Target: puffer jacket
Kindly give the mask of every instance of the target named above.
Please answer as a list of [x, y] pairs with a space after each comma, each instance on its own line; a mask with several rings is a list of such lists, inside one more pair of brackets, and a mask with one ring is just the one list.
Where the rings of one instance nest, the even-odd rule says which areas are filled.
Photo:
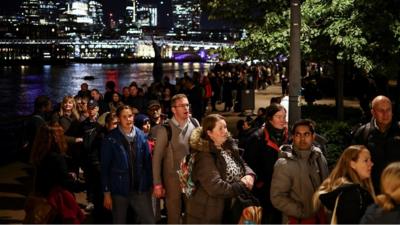
[[[192, 178], [196, 186], [196, 190], [193, 195], [188, 199], [186, 211], [187, 217], [187, 223], [209, 223], [218, 224], [222, 222], [225, 207], [227, 202], [234, 197], [238, 196], [246, 188], [242, 182], [238, 181], [239, 182], [228, 183], [226, 180], [226, 164], [224, 159], [220, 153], [220, 150], [216, 148], [212, 142], [201, 138], [202, 128], [200, 127], [193, 130], [189, 141], [192, 152], [196, 152], [192, 173]], [[235, 142], [232, 138], [229, 138], [222, 146], [223, 149], [231, 152], [234, 159], [238, 164], [243, 166], [246, 175], [250, 174], [255, 176], [254, 172], [246, 165], [239, 155], [239, 151]]]
[[281, 148], [280, 157], [275, 165], [270, 190], [272, 204], [284, 214], [284, 215], [301, 219], [313, 217], [316, 212], [313, 208], [311, 200], [315, 191], [316, 191], [322, 182], [329, 175], [327, 162], [321, 151], [318, 147], [312, 146], [311, 151], [300, 151], [293, 149], [293, 145], [283, 145]]

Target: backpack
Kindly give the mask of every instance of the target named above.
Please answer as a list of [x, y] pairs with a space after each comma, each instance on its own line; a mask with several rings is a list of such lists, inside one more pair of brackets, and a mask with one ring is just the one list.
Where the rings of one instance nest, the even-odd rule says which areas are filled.
[[40, 196], [35, 193], [31, 193], [26, 199], [24, 208], [25, 214], [25, 216], [23, 220], [23, 224], [46, 224], [53, 223], [54, 218], [55, 218], [57, 213], [55, 209], [48, 201], [45, 197]]
[[195, 159], [197, 152], [193, 152], [195, 153], [190, 153], [183, 158], [180, 163], [179, 168], [177, 171], [180, 183], [181, 192], [186, 195], [187, 198], [190, 198], [196, 190], [196, 186], [192, 179], [192, 176], [191, 176]]
[[[191, 178], [191, 174], [193, 167], [194, 162], [196, 153], [190, 153], [184, 157], [181, 161], [179, 167], [177, 171], [180, 183], [182, 193], [184, 193], [188, 198], [193, 194], [195, 189], [195, 185]], [[168, 142], [171, 140], [172, 136], [172, 131], [170, 126], [168, 122], [167, 122], [162, 125], [166, 128], [167, 134]], [[200, 126], [199, 122], [195, 119], [191, 117], [189, 117], [190, 120], [196, 128]]]
[[231, 205], [228, 210], [227, 215], [231, 215], [227, 219], [226, 223], [235, 224], [261, 224], [262, 212], [263, 210], [258, 199], [253, 195], [251, 191], [245, 188], [240, 195], [232, 199]]

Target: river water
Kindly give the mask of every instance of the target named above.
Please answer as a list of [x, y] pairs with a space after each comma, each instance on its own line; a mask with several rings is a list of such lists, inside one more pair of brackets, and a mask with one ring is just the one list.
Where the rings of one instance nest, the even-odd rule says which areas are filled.
[[[97, 64], [71, 63], [64, 65], [46, 65], [12, 66], [0, 66], [0, 150], [2, 157], [0, 157], [0, 165], [4, 164], [16, 159], [27, 159], [27, 154], [21, 151], [22, 147], [26, 142], [25, 134], [26, 130], [25, 123], [25, 116], [31, 114], [33, 110], [33, 104], [36, 97], [40, 95], [48, 95], [52, 100], [53, 104], [60, 102], [65, 95], [76, 95], [80, 88], [80, 84], [84, 82], [88, 83], [90, 89], [96, 88], [103, 93], [105, 92], [105, 84], [108, 80], [112, 80], [116, 83], [118, 92], [125, 86], [127, 86], [134, 80], [140, 85], [144, 83], [150, 84], [153, 80], [152, 73], [153, 67], [153, 63], [121, 64]], [[211, 64], [205, 63], [163, 63], [163, 75], [170, 76], [171, 83], [175, 83], [175, 79], [183, 76], [184, 72], [191, 74], [195, 71], [205, 72], [211, 67]], [[84, 76], [92, 76], [96, 78], [92, 80], [85, 80]]]
[[[118, 91], [121, 91], [124, 86], [128, 86], [132, 81], [136, 81], [139, 85], [145, 83], [150, 84], [153, 79], [152, 75], [153, 63], [123, 64], [96, 64], [72, 63], [64, 65], [40, 65], [18, 66], [4, 66], [0, 67], [0, 119], [3, 120], [18, 116], [31, 114], [33, 110], [33, 103], [35, 98], [40, 95], [47, 95], [52, 99], [53, 103], [60, 102], [65, 95], [76, 95], [80, 88], [80, 84], [84, 82], [89, 83], [89, 89], [97, 88], [100, 92], [104, 93], [105, 89], [105, 83], [109, 80], [115, 81]], [[212, 64], [204, 63], [163, 63], [163, 75], [170, 76], [171, 83], [175, 83], [175, 78], [183, 77], [183, 73], [187, 71], [190, 75], [194, 71], [204, 72], [210, 68]], [[92, 76], [96, 78], [92, 80], [85, 80], [84, 76]]]

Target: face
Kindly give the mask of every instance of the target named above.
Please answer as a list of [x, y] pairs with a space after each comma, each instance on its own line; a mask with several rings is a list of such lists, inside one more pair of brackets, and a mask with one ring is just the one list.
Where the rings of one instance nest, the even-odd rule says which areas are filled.
[[127, 109], [123, 109], [125, 110], [122, 110], [118, 118], [119, 118], [119, 123], [123, 130], [131, 130], [133, 128], [134, 122], [134, 115], [132, 111], [133, 110]]
[[263, 115], [263, 111], [262, 110], [258, 110], [257, 112], [257, 116], [262, 116]]
[[123, 95], [126, 97], [128, 97], [130, 93], [129, 92], [129, 88], [123, 88]]
[[108, 123], [106, 125], [107, 130], [111, 130], [117, 127], [118, 123], [118, 119], [116, 118], [115, 118]]
[[88, 109], [89, 117], [91, 118], [95, 118], [97, 116], [99, 109], [99, 107], [97, 106], [95, 107], [89, 107]]
[[91, 96], [94, 100], [98, 101], [100, 98], [100, 94], [96, 91], [91, 91]]
[[269, 121], [272, 126], [277, 129], [284, 129], [286, 126], [286, 111], [283, 109], [275, 113], [271, 120]]
[[142, 126], [142, 129], [145, 134], [149, 133], [150, 129], [150, 121], [146, 121]]
[[81, 84], [81, 90], [83, 91], [87, 91], [88, 89], [88, 85], [84, 83], [85, 84]]
[[133, 86], [132, 85], [129, 89], [129, 92], [131, 96], [137, 96], [138, 91], [137, 87]]
[[75, 101], [77, 106], [77, 109], [78, 111], [82, 111], [82, 99], [81, 98], [77, 98]]
[[297, 126], [293, 135], [293, 144], [296, 148], [297, 149], [301, 151], [307, 151], [311, 150], [311, 147], [315, 137], [315, 133], [314, 135], [310, 130], [309, 127], [304, 125], [299, 125], [301, 126]]
[[170, 96], [171, 92], [169, 88], [166, 88], [163, 93], [165, 97], [166, 96]]
[[355, 161], [351, 161], [350, 164], [351, 168], [357, 173], [362, 180], [369, 178], [370, 178], [373, 163], [371, 160], [370, 152], [367, 150], [365, 149], [360, 152], [357, 160]]
[[179, 98], [181, 99], [177, 99], [171, 109], [173, 113], [175, 118], [178, 120], [187, 120], [190, 114], [189, 110], [190, 108], [189, 102], [187, 98]]
[[112, 97], [114, 102], [119, 102], [120, 98], [119, 100], [119, 95], [116, 93], [114, 93]]
[[88, 110], [87, 103], [89, 102], [85, 99], [82, 99], [81, 102], [81, 107], [80, 105], [82, 112], [87, 112]]
[[74, 105], [74, 101], [72, 99], [65, 101], [63, 104], [63, 109], [66, 111], [70, 111], [72, 110]]
[[149, 109], [148, 107], [148, 115], [152, 118], [156, 119], [160, 117], [161, 115], [161, 107], [156, 105], [155, 105], [153, 107], [152, 105]]
[[207, 131], [207, 133], [210, 138], [214, 143], [217, 146], [219, 146], [223, 144], [227, 139], [228, 133], [227, 126], [225, 120], [218, 120], [216, 123], [215, 127], [210, 131]]
[[50, 111], [51, 113], [53, 109], [52, 104], [50, 101], [46, 107], [45, 106], [44, 112], [49, 113]]
[[243, 125], [243, 129], [246, 130], [250, 128], [251, 128], [251, 127], [247, 121], [245, 121]]
[[391, 123], [392, 119], [392, 106], [390, 102], [388, 101], [382, 100], [379, 102], [377, 102], [371, 111], [372, 114], [376, 121], [379, 126], [387, 126]]

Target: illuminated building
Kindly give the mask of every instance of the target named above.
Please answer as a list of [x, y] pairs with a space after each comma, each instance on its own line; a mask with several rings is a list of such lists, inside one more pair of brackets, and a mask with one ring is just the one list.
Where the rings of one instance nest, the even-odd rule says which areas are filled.
[[173, 27], [172, 30], [171, 35], [182, 36], [180, 37], [187, 36], [197, 36], [200, 32], [200, 21], [201, 17], [200, 0], [172, 0]]
[[21, 15], [24, 19], [24, 22], [27, 24], [35, 25], [39, 25], [39, 0], [23, 0], [23, 1], [20, 8], [21, 8]]
[[136, 23], [136, 17], [137, 1], [135, 0], [128, 0], [128, 4], [126, 8], [127, 18], [127, 22], [130, 26], [131, 25], [135, 23]]
[[62, 35], [60, 36], [74, 37], [79, 36], [83, 37], [94, 36], [99, 36], [102, 31], [104, 27], [103, 16], [102, 4], [97, 1], [92, 0], [88, 1], [82, 0], [75, 0], [66, 4], [66, 8], [64, 12], [60, 15], [59, 24]]
[[42, 25], [55, 25], [57, 22], [58, 15], [57, 8], [56, 4], [52, 1], [46, 1], [40, 0], [39, 3], [38, 16], [39, 14], [39, 24]]
[[156, 27], [157, 25], [157, 7], [154, 5], [144, 4], [140, 4], [137, 10], [137, 21], [141, 27]]

